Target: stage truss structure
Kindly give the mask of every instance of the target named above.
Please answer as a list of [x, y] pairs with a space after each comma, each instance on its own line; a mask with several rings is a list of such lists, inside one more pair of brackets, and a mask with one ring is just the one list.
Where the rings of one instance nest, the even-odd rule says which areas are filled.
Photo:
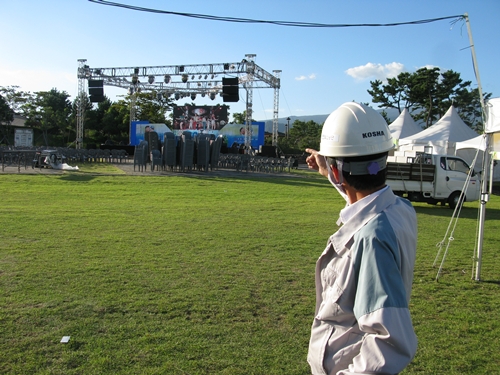
[[194, 100], [198, 95], [214, 99], [218, 95], [222, 96], [223, 89], [222, 78], [227, 77], [237, 77], [239, 84], [246, 91], [246, 116], [245, 149], [250, 150], [251, 139], [250, 130], [252, 116], [253, 94], [253, 89], [270, 88], [274, 89], [274, 100], [272, 142], [273, 146], [277, 146], [278, 132], [279, 95], [281, 70], [274, 70], [270, 73], [255, 63], [256, 54], [246, 54], [240, 62], [226, 63], [196, 64], [157, 66], [127, 67], [91, 68], [87, 63], [87, 59], [79, 59], [78, 74], [77, 126], [76, 133], [76, 147], [81, 149], [83, 142], [83, 134], [85, 114], [84, 98], [88, 95], [86, 91], [89, 80], [103, 80], [103, 85], [123, 88], [127, 90], [131, 97], [130, 103], [130, 121], [136, 120], [135, 115], [136, 94], [140, 92], [154, 92], [160, 98], [169, 98], [173, 100], [181, 100], [188, 97]]

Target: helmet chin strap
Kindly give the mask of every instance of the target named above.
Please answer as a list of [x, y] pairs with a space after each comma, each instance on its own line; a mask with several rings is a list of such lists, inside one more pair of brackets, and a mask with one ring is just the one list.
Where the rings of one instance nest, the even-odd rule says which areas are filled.
[[340, 159], [336, 159], [336, 164], [330, 164], [330, 161], [334, 161], [330, 158], [325, 158], [328, 168], [328, 178], [330, 182], [344, 199], [349, 205], [350, 202], [345, 189], [343, 185], [343, 178], [342, 171], [343, 161]]

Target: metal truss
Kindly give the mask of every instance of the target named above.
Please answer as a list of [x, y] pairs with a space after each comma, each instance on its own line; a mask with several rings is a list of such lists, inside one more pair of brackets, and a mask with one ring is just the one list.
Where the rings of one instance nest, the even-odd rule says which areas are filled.
[[[274, 102], [273, 123], [272, 144], [275, 148], [278, 144], [278, 120], [279, 98], [279, 90], [275, 90], [274, 93]], [[280, 78], [281, 70], [274, 70], [275, 75], [278, 79]]]
[[87, 96], [86, 91], [86, 78], [90, 78], [90, 75], [86, 76], [87, 72], [86, 59], [79, 59], [78, 61], [79, 65], [78, 70], [78, 82], [77, 111], [76, 120], [77, 124], [76, 129], [76, 136], [75, 149], [82, 149], [83, 139], [83, 134], [85, 115], [85, 105]]
[[[79, 96], [82, 89], [85, 93], [85, 80], [103, 80], [104, 85], [124, 88], [134, 97], [137, 92], [154, 92], [159, 96], [176, 100], [190, 96], [193, 101], [197, 95], [207, 96], [213, 100], [217, 95], [221, 95], [223, 88], [222, 77], [238, 77], [239, 83], [245, 88], [247, 96], [246, 103], [246, 110], [247, 116], [246, 120], [247, 130], [245, 138], [245, 146], [250, 146], [250, 122], [253, 111], [252, 110], [253, 89], [271, 88], [275, 90], [273, 129], [273, 146], [277, 137], [278, 94], [280, 87], [279, 70], [274, 70], [272, 75], [254, 62], [255, 54], [247, 54], [241, 62], [225, 63], [155, 66], [133, 67], [93, 68], [85, 64], [86, 60], [79, 60], [78, 76], [79, 82]], [[77, 121], [77, 140], [79, 134], [83, 135], [83, 121]], [[131, 121], [135, 119], [135, 107], [131, 104]], [[131, 103], [136, 103], [132, 99]]]

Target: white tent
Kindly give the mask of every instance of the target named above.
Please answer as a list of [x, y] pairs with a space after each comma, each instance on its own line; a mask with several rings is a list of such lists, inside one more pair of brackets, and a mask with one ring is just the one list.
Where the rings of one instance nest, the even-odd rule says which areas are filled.
[[415, 149], [415, 146], [432, 146], [434, 154], [454, 154], [455, 146], [456, 142], [462, 142], [477, 137], [477, 133], [464, 123], [453, 106], [452, 105], [446, 113], [440, 120], [428, 128], [414, 135], [399, 140], [399, 150], [408, 150]]
[[456, 142], [456, 143], [455, 147], [456, 151], [463, 149], [478, 149], [482, 151], [484, 151], [486, 147], [486, 141], [485, 139], [486, 135], [484, 134], [471, 139], [460, 142]]
[[[482, 134], [474, 138], [460, 142], [455, 143], [455, 155], [461, 157], [466, 161], [473, 167], [476, 172], [483, 170], [483, 153], [486, 148], [486, 134]], [[492, 177], [495, 181], [500, 180], [500, 164], [495, 166], [493, 171], [493, 175]], [[476, 157], [476, 161], [474, 165], [471, 164]], [[481, 150], [478, 153], [477, 150]]]
[[393, 122], [389, 125], [389, 129], [394, 140], [398, 140], [404, 138], [412, 136], [422, 131], [421, 127], [415, 123], [409, 112], [406, 107]]

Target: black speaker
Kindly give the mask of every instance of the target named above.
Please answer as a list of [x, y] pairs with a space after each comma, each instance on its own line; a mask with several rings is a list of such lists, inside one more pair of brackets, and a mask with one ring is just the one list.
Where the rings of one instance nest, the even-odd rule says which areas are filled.
[[102, 88], [104, 84], [104, 81], [102, 80], [88, 80], [88, 87], [91, 88], [95, 88], [100, 87]]
[[89, 87], [88, 91], [90, 96], [100, 96], [104, 95], [103, 87]]
[[239, 85], [238, 78], [222, 78], [223, 90], [222, 97], [223, 95], [223, 102], [238, 102], [239, 100]]
[[105, 101], [105, 96], [103, 95], [90, 95], [90, 97], [89, 98], [91, 103], [97, 103]]
[[102, 102], [105, 100], [103, 87], [104, 83], [104, 80], [95, 80], [89, 79], [88, 82], [88, 90], [90, 98], [90, 102], [95, 103]]

